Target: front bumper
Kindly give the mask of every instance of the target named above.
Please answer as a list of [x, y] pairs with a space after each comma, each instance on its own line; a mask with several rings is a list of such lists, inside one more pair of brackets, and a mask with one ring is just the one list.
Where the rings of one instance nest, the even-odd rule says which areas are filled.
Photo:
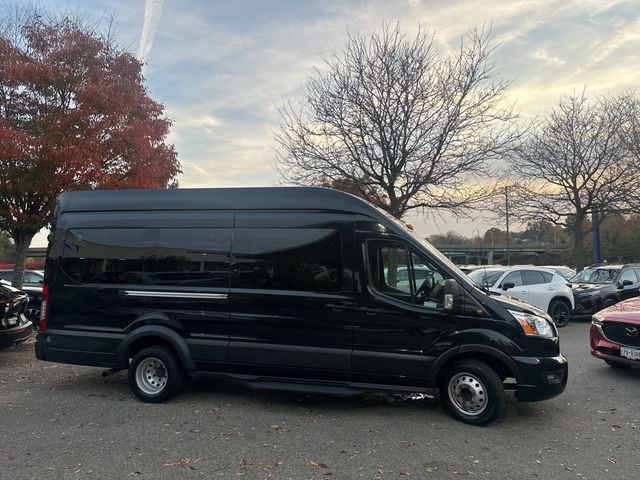
[[597, 297], [587, 297], [583, 298], [575, 298], [575, 307], [572, 312], [572, 316], [588, 316], [593, 314], [597, 312], [602, 309], [602, 302], [601, 298]]
[[0, 349], [3, 349], [26, 340], [30, 335], [33, 330], [32, 322], [28, 320], [21, 314], [21, 321], [14, 327], [4, 329], [0, 329]]
[[623, 364], [635, 366], [640, 366], [640, 360], [633, 360], [620, 356], [620, 344], [611, 341], [605, 337], [601, 329], [597, 326], [592, 324], [590, 332], [590, 339], [591, 355], [597, 358], [611, 361]]
[[516, 394], [516, 398], [520, 401], [538, 401], [552, 398], [562, 393], [566, 387], [568, 376], [568, 363], [565, 357], [561, 354], [555, 357], [512, 357], [520, 371], [521, 377], [518, 381], [518, 386]]

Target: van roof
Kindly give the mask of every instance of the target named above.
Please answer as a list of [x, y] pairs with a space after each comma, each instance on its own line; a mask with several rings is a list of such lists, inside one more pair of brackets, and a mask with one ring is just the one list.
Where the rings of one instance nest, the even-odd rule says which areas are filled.
[[280, 209], [295, 210], [320, 210], [343, 211], [353, 213], [360, 213], [380, 219], [385, 215], [371, 204], [353, 195], [336, 190], [318, 187], [253, 187], [247, 188], [166, 189], [132, 190], [109, 190], [65, 192], [59, 198], [59, 213], [70, 212], [179, 210], [274, 210]]

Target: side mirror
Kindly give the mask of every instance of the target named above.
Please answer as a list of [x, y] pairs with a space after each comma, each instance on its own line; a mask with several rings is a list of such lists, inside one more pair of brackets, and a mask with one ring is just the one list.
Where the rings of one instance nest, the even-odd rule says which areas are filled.
[[446, 279], [444, 283], [444, 295], [443, 310], [451, 312], [457, 310], [457, 305], [461, 297], [462, 289], [459, 283], [454, 279]]
[[505, 291], [509, 290], [510, 289], [515, 287], [515, 284], [512, 282], [506, 282], [508, 283], [504, 283], [501, 288]]
[[630, 280], [627, 279], [623, 281], [621, 285], [623, 289], [625, 286], [629, 286], [633, 284], [634, 283]]

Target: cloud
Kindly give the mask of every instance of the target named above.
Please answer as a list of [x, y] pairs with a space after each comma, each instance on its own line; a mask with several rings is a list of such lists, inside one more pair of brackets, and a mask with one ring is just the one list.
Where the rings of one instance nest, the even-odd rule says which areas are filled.
[[622, 28], [616, 29], [614, 35], [605, 42], [604, 42], [592, 53], [592, 57], [589, 65], [591, 66], [603, 61], [608, 58], [617, 51], [624, 46], [634, 42], [637, 43], [640, 39], [640, 16], [633, 21], [629, 23]]
[[546, 64], [556, 65], [556, 66], [565, 64], [566, 60], [562, 59], [557, 56], [552, 55], [549, 50], [542, 48], [534, 51], [529, 55], [529, 58], [541, 61]]
[[[145, 66], [145, 78], [152, 97], [166, 105], [166, 114], [174, 121], [169, 140], [175, 143], [184, 172], [180, 178], [181, 187], [266, 186], [278, 183], [279, 175], [274, 171], [273, 132], [280, 121], [275, 107], [288, 99], [297, 100], [315, 66], [322, 68], [322, 57], [341, 51], [349, 33], [361, 32], [364, 36], [380, 28], [382, 23], [399, 24], [409, 37], [421, 27], [434, 34], [442, 54], [458, 47], [460, 37], [477, 25], [491, 24], [497, 47], [494, 58], [501, 79], [513, 81], [507, 95], [525, 119], [541, 114], [556, 105], [561, 95], [587, 87], [588, 96], [640, 85], [640, 13], [637, 0], [365, 0], [308, 0], [296, 2], [266, 2], [262, 0], [192, 2], [146, 0], [142, 36], [138, 27], [143, 3], [129, 0], [113, 0], [123, 32], [130, 44], [140, 37], [138, 57], [145, 61], [153, 45], [153, 60]], [[487, 220], [471, 226], [447, 218], [436, 230], [483, 228]], [[99, 17], [107, 0], [82, 0]], [[415, 221], [422, 233], [433, 233], [433, 221]], [[158, 30], [161, 13], [168, 21]], [[57, 6], [59, 0], [41, 0]]]
[[145, 62], [148, 55], [153, 45], [154, 40], [159, 24], [164, 0], [145, 0], [145, 4], [144, 21], [138, 49], [137, 57], [141, 62]]

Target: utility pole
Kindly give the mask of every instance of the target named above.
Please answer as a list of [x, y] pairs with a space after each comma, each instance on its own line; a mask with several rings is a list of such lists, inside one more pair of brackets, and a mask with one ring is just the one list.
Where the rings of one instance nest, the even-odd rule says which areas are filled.
[[506, 186], [504, 187], [505, 193], [505, 202], [506, 224], [506, 233], [507, 265], [510, 266], [510, 246], [509, 223], [509, 206], [508, 191], [508, 187]]
[[593, 227], [592, 232], [593, 245], [594, 257], [594, 263], [598, 264], [602, 262], [601, 250], [600, 233], [600, 222], [599, 213], [597, 205], [593, 208], [592, 215], [592, 223]]

